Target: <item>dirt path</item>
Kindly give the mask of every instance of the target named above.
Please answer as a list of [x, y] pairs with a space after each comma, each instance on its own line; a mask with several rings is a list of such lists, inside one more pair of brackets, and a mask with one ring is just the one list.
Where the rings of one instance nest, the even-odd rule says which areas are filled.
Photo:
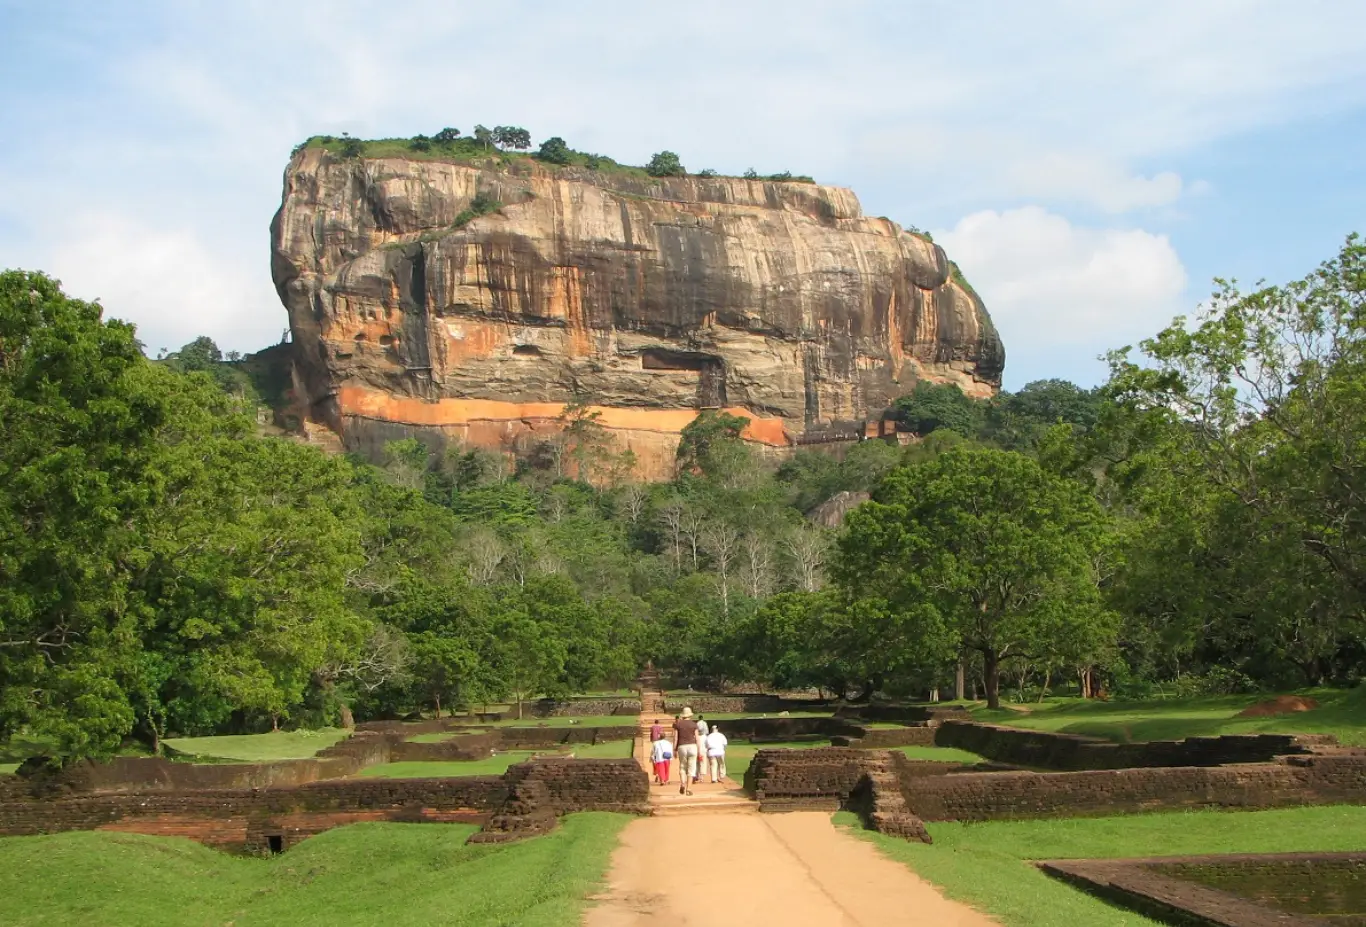
[[872, 845], [835, 828], [826, 812], [795, 812], [777, 815], [706, 813], [645, 818], [627, 825], [613, 859], [608, 892], [585, 917], [586, 927], [638, 927], [642, 925], [696, 925], [710, 927], [777, 925], [784, 927], [871, 927], [875, 925], [926, 925], [930, 927], [994, 927], [994, 922], [967, 906], [948, 900], [904, 866], [880, 856]]
[[[691, 798], [677, 795], [677, 785], [651, 788], [656, 815], [627, 824], [612, 860], [608, 889], [584, 918], [586, 927], [641, 927], [645, 925], [716, 927], [774, 925], [785, 927], [869, 927], [885, 925], [924, 925], [928, 927], [996, 927], [995, 922], [965, 905], [948, 900], [904, 866], [881, 856], [871, 844], [835, 828], [828, 813], [807, 812], [761, 815], [732, 781], [721, 785], [699, 784]], [[647, 729], [658, 710], [644, 712], [641, 726]]]

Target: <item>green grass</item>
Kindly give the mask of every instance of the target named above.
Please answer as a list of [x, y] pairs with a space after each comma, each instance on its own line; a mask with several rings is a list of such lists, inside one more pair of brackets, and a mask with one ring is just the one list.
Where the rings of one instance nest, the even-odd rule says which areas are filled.
[[15, 773], [20, 763], [6, 763], [4, 764], [0, 764], [0, 775], [10, 775]]
[[4, 897], [3, 920], [10, 927], [71, 924], [138, 925], [232, 924], [236, 927], [366, 925], [414, 927], [430, 925], [559, 927], [578, 924], [588, 896], [598, 889], [619, 831], [630, 818], [601, 812], [567, 816], [553, 834], [499, 846], [464, 846], [474, 826], [422, 824], [358, 824], [325, 832], [274, 858], [234, 857], [183, 839], [100, 832], [80, 832], [0, 839], [0, 897]]
[[1261, 718], [1235, 718], [1239, 711], [1271, 697], [1267, 695], [1214, 696], [1185, 699], [1104, 702], [1078, 699], [1058, 699], [1028, 706], [1028, 711], [1009, 710], [991, 711], [980, 708], [972, 713], [975, 720], [1026, 728], [1093, 736], [1117, 742], [1134, 742], [1227, 734], [1270, 733], [1320, 733], [1336, 735], [1342, 743], [1366, 746], [1366, 687], [1353, 690], [1318, 690], [1302, 693], [1317, 700], [1320, 707], [1311, 711]]
[[535, 755], [532, 751], [509, 751], [485, 759], [466, 761], [404, 761], [373, 765], [366, 768], [358, 774], [362, 777], [397, 778], [426, 778], [501, 775], [511, 766], [524, 761]]
[[311, 757], [346, 737], [348, 732], [337, 727], [314, 730], [280, 731], [253, 735], [234, 735], [165, 739], [165, 743], [180, 752], [199, 756], [253, 762], [267, 762]]
[[537, 755], [560, 755], [586, 759], [609, 758], [630, 758], [632, 754], [633, 740], [622, 740], [598, 744], [577, 744], [536, 751], [511, 751], [497, 754], [486, 759], [465, 761], [405, 761], [369, 766], [358, 774], [363, 777], [414, 778], [502, 775], [509, 767]]
[[1360, 850], [1366, 848], [1366, 807], [1332, 806], [1247, 812], [1198, 811], [1103, 818], [1085, 818], [968, 824], [934, 823], [927, 825], [935, 844], [923, 845], [862, 830], [853, 814], [840, 813], [835, 820], [875, 843], [886, 856], [904, 863], [953, 897], [996, 917], [1004, 927], [1113, 927], [1154, 924], [1148, 919], [1100, 901], [1042, 874], [1028, 860], [1059, 858], [1099, 858], [1198, 854]]
[[755, 744], [731, 742], [726, 749], [726, 763], [728, 776], [738, 782], [743, 780], [756, 752], [761, 749], [809, 749], [831, 746], [828, 740], [811, 742], [788, 742]]
[[955, 748], [927, 746], [904, 746], [891, 749], [901, 752], [909, 758], [916, 760], [927, 760], [945, 762], [954, 762], [973, 765], [985, 762], [984, 758], [968, 751]]

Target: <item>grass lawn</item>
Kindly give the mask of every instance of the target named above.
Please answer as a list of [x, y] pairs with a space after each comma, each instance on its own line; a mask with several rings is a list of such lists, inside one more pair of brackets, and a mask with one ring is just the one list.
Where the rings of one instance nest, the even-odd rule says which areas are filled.
[[254, 762], [267, 762], [279, 760], [308, 758], [343, 739], [348, 734], [344, 729], [326, 728], [314, 730], [281, 731], [251, 735], [235, 735], [166, 739], [166, 744], [179, 751], [200, 756]]
[[1318, 690], [1302, 693], [1317, 700], [1320, 707], [1311, 711], [1261, 718], [1235, 718], [1241, 710], [1266, 699], [1268, 695], [1215, 696], [1186, 699], [1104, 702], [1071, 698], [1051, 700], [1027, 707], [1029, 711], [976, 709], [972, 714], [975, 720], [1028, 728], [1094, 736], [1118, 742], [1150, 741], [1200, 736], [1272, 732], [1281, 733], [1331, 733], [1347, 744], [1366, 745], [1366, 687], [1351, 690]]
[[357, 775], [361, 777], [399, 778], [426, 778], [501, 775], [512, 765], [525, 761], [535, 754], [530, 751], [511, 751], [480, 760], [462, 761], [407, 761], [379, 764], [367, 767]]
[[968, 751], [955, 748], [927, 746], [904, 746], [889, 749], [901, 752], [909, 758], [915, 760], [928, 760], [946, 762], [955, 762], [974, 765], [985, 762], [984, 758]]
[[996, 917], [1004, 927], [1129, 927], [1156, 923], [1129, 911], [1108, 905], [1041, 873], [1026, 861], [1039, 859], [1125, 857], [1197, 854], [1366, 850], [1366, 806], [1333, 806], [1245, 812], [1198, 811], [1113, 817], [963, 824], [933, 823], [927, 826], [936, 843], [930, 846], [861, 830], [853, 813], [838, 813], [837, 823], [855, 828], [857, 834], [873, 841], [884, 854], [906, 864], [949, 895]]
[[20, 764], [16, 762], [17, 763], [8, 763], [0, 764], [0, 775], [9, 775], [14, 774]]
[[598, 889], [620, 829], [631, 817], [601, 813], [568, 815], [554, 833], [508, 845], [465, 846], [463, 841], [477, 828], [467, 825], [362, 823], [325, 832], [274, 858], [250, 858], [221, 853], [184, 839], [101, 832], [76, 832], [45, 836], [0, 838], [0, 897], [4, 898], [4, 923], [12, 927], [82, 923], [144, 925], [233, 924], [237, 927], [363, 925], [414, 927], [430, 925], [559, 927], [578, 924], [588, 896]]
[[515, 751], [500, 753], [486, 759], [465, 761], [405, 761], [374, 765], [362, 770], [358, 775], [364, 777], [413, 778], [501, 775], [510, 766], [524, 761], [536, 755], [572, 755], [577, 758], [631, 758], [633, 743], [630, 739], [591, 745], [569, 745], [557, 750]]

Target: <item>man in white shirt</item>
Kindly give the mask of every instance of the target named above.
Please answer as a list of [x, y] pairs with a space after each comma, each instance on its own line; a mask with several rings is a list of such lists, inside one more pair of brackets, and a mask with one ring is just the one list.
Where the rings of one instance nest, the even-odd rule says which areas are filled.
[[708, 767], [710, 771], [711, 782], [716, 783], [725, 779], [727, 775], [725, 763], [725, 749], [729, 740], [713, 725], [705, 740]]

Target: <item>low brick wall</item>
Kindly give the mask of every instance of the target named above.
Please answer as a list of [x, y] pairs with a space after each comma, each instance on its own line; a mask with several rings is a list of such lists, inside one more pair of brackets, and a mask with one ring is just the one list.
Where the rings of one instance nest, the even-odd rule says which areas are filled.
[[807, 750], [763, 749], [757, 751], [746, 774], [744, 784], [759, 803], [761, 811], [794, 810], [838, 810], [862, 777], [876, 762], [889, 763], [891, 758], [887, 752], [849, 748], [831, 747]]
[[1321, 927], [1326, 923], [1354, 925], [1365, 923], [1362, 900], [1366, 895], [1366, 853], [1241, 854], [1217, 856], [1047, 861], [1037, 864], [1045, 873], [1105, 899], [1164, 922], [1213, 927]]
[[850, 721], [825, 717], [771, 718], [750, 717], [715, 721], [715, 725], [732, 741], [761, 739], [775, 741], [806, 737], [833, 737], [837, 736], [860, 737], [866, 733], [866, 729]]
[[647, 813], [649, 787], [647, 774], [632, 760], [555, 760], [519, 763], [502, 776], [417, 779], [362, 779], [311, 783], [303, 786], [181, 791], [106, 792], [43, 798], [0, 796], [0, 835], [17, 836], [73, 830], [111, 829], [165, 836], [185, 836], [211, 845], [249, 851], [284, 849], [301, 839], [342, 824], [374, 820], [415, 822], [500, 821], [499, 840], [545, 831], [559, 814], [588, 810]]
[[875, 722], [916, 723], [934, 721], [955, 720], [970, 721], [972, 715], [961, 705], [947, 705], [925, 704], [904, 706], [890, 705], [848, 705], [838, 708], [834, 713], [836, 717]]
[[1066, 770], [1088, 770], [1188, 766], [1213, 766], [1237, 763], [1265, 763], [1281, 755], [1309, 753], [1311, 745], [1325, 740], [1320, 736], [1309, 738], [1278, 734], [1237, 735], [1125, 744], [1116, 744], [1095, 738], [957, 721], [944, 721], [936, 727], [934, 744], [964, 749], [998, 762], [1036, 768]]
[[901, 791], [911, 812], [928, 821], [974, 821], [1069, 816], [1097, 816], [1190, 808], [1232, 808], [1251, 809], [1301, 805], [1366, 802], [1366, 757], [1289, 757], [1284, 762], [1217, 767], [1178, 767], [1043, 773], [1024, 772], [966, 773], [945, 776], [901, 777]]
[[382, 734], [359, 733], [319, 752], [316, 757], [267, 763], [207, 763], [177, 762], [159, 757], [117, 757], [104, 762], [79, 761], [53, 774], [40, 774], [32, 778], [16, 776], [6, 783], [6, 791], [19, 796], [39, 797], [60, 793], [175, 791], [193, 790], [288, 787], [353, 775], [368, 766], [389, 761], [390, 743]]
[[[549, 717], [632, 716], [638, 716], [641, 712], [641, 702], [639, 698], [614, 697], [616, 698], [588, 698], [561, 700], [546, 699], [522, 703], [522, 717], [542, 718]], [[517, 717], [516, 705], [508, 712], [503, 713], [505, 718]]]
[[836, 746], [850, 746], [866, 748], [884, 748], [906, 746], [934, 746], [936, 733], [935, 729], [926, 723], [898, 728], [865, 729], [861, 737], [832, 737], [832, 744]]
[[821, 711], [833, 708], [835, 704], [826, 700], [808, 699], [789, 699], [771, 695], [709, 695], [700, 694], [687, 696], [666, 695], [664, 701], [666, 713], [676, 714], [686, 707], [690, 707], [697, 713], [735, 713], [754, 712], [774, 714], [784, 711]]

